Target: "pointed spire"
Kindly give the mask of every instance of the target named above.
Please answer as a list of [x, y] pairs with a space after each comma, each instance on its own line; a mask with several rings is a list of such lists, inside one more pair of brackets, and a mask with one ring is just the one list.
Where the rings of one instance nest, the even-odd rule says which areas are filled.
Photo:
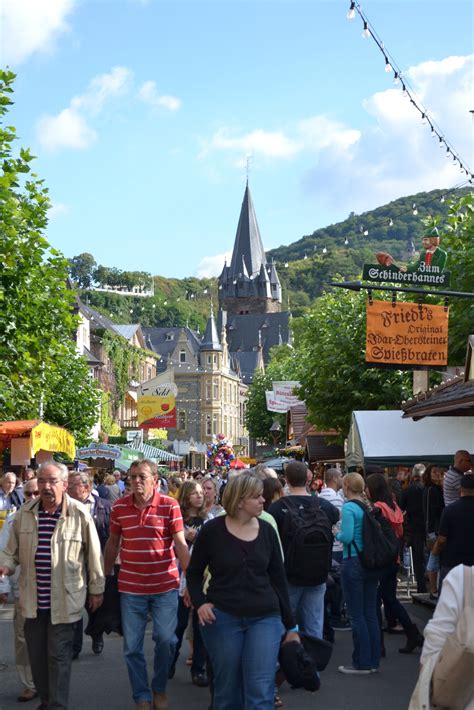
[[262, 264], [266, 264], [266, 258], [252, 201], [249, 188], [247, 182], [245, 190], [234, 246], [230, 268], [230, 276], [236, 276], [241, 270], [242, 259], [245, 263], [247, 272], [250, 277], [258, 273]]
[[210, 316], [207, 322], [206, 328], [200, 348], [201, 352], [202, 350], [209, 351], [207, 350], [216, 351], [221, 351], [222, 349], [217, 332], [213, 311], [213, 305], [211, 301], [211, 309]]

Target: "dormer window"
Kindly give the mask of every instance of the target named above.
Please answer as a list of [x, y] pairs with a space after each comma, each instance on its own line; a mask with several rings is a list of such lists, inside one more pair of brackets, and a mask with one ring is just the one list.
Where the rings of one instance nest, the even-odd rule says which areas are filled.
[[166, 341], [173, 341], [174, 339], [174, 334], [172, 333], [167, 333], [166, 336]]
[[186, 352], [185, 350], [181, 350], [179, 354], [179, 362], [182, 363], [186, 363]]

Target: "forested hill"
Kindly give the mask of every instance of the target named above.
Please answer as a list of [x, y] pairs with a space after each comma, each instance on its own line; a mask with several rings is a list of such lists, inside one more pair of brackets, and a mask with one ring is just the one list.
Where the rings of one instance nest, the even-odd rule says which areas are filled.
[[[374, 260], [374, 251], [389, 251], [398, 261], [410, 259], [409, 246], [411, 242], [419, 250], [423, 227], [423, 220], [429, 217], [446, 217], [450, 197], [459, 197], [469, 191], [465, 188], [454, 192], [444, 199], [445, 191], [437, 190], [405, 197], [360, 215], [351, 214], [345, 221], [320, 229], [286, 246], [282, 246], [267, 252], [268, 260], [275, 259], [283, 290], [283, 309], [289, 308], [296, 317], [302, 315], [307, 307], [326, 289], [332, 280], [355, 279], [361, 276], [363, 264]], [[87, 287], [110, 272], [114, 278], [130, 275], [97, 264], [91, 254], [81, 254], [71, 260], [71, 277], [81, 289], [81, 296], [85, 301], [105, 314], [117, 323], [141, 323], [145, 325], [168, 326], [186, 326], [203, 330], [210, 310], [211, 296], [214, 304], [218, 302], [217, 279], [199, 279], [192, 277], [179, 280], [154, 275], [154, 297], [133, 297], [95, 291]], [[135, 272], [141, 277], [143, 272]]]
[[352, 212], [346, 220], [315, 231], [288, 245], [283, 245], [268, 252], [267, 256], [278, 262], [284, 262], [301, 259], [315, 251], [340, 247], [347, 241], [351, 247], [356, 249], [366, 247], [373, 250], [385, 249], [398, 258], [403, 258], [407, 243], [411, 239], [418, 248], [423, 229], [423, 219], [430, 217], [443, 217], [447, 211], [447, 201], [454, 196], [459, 197], [469, 192], [470, 188], [461, 188], [446, 194], [446, 191], [438, 190], [423, 192], [397, 199], [385, 205], [359, 215]]

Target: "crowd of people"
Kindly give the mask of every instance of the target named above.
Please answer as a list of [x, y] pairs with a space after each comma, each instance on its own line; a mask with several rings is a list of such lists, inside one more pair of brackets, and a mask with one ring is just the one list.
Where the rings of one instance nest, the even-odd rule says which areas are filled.
[[[136, 460], [124, 477], [117, 471], [96, 483], [87, 471], [71, 471], [55, 460], [41, 464], [36, 471], [26, 470], [22, 481], [9, 471], [0, 480], [0, 599], [14, 599], [15, 655], [22, 691], [17, 700], [24, 702], [39, 698], [41, 710], [67, 709], [71, 670], [83, 647], [83, 615], [86, 610], [93, 654], [104, 653], [104, 618], [117, 608], [132, 698], [138, 710], [166, 710], [179, 655], [184, 643], [191, 684], [208, 691], [211, 710], [270, 710], [283, 704], [278, 689], [289, 678], [288, 657], [297, 667], [300, 657], [311, 668], [313, 690], [320, 686], [317, 643], [332, 643], [337, 632], [352, 631], [353, 657], [337, 669], [342, 675], [375, 675], [385, 654], [384, 633], [405, 633], [404, 654], [422, 648], [425, 673], [433, 672], [448, 625], [453, 625], [452, 598], [462, 608], [462, 565], [474, 566], [474, 477], [470, 452], [457, 451], [447, 472], [435, 464], [416, 464], [407, 477], [403, 472], [387, 475], [380, 470], [344, 474], [339, 468], [326, 468], [322, 488], [304, 462], [291, 460], [280, 477], [262, 463], [249, 470], [228, 473], [193, 471], [160, 476], [153, 460]], [[396, 595], [403, 549], [411, 553], [418, 592], [427, 594], [439, 607], [428, 627], [429, 645]], [[385, 557], [369, 564], [370, 526], [385, 544]], [[147, 622], [152, 621], [153, 673], [149, 679], [144, 644]], [[416, 696], [426, 703], [426, 683]], [[412, 710], [424, 705], [413, 699]], [[316, 649], [312, 658], [308, 642]]]

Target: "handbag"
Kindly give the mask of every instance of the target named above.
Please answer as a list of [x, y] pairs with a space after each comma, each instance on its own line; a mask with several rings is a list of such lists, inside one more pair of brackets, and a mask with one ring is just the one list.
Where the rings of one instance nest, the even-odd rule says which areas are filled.
[[474, 616], [473, 593], [473, 580], [472, 567], [464, 566], [464, 604], [455, 631], [447, 638], [441, 651], [432, 676], [432, 700], [438, 706], [452, 710], [464, 710], [474, 696]]

